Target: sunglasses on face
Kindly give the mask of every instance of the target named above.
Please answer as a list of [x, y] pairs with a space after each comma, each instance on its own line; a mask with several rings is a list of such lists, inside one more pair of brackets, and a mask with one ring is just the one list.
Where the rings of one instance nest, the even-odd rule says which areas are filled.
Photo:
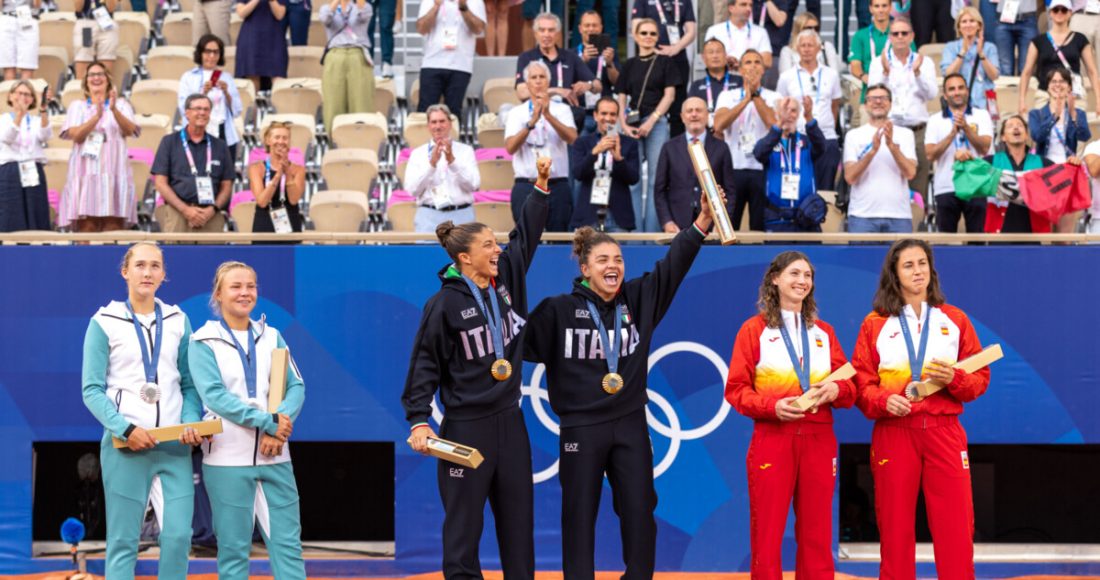
[[1071, 12], [1070, 11], [1070, 10], [1064, 7], [1059, 6], [1049, 9], [1053, 13], [1058, 13], [1062, 14]]
[[893, 31], [892, 30], [891, 35], [895, 37], [903, 37], [908, 35], [912, 33], [912, 31], [904, 30], [901, 31]]
[[640, 36], [647, 37], [656, 37], [658, 36], [658, 32], [654, 31], [639, 31], [636, 33]]
[[816, 25], [809, 25], [804, 27], [803, 26], [803, 30], [807, 30], [814, 31], [816, 32], [820, 30], [820, 27]]

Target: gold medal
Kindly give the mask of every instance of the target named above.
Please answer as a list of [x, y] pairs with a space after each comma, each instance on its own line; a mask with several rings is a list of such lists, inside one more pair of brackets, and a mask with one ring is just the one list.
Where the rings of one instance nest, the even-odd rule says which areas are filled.
[[602, 388], [609, 394], [615, 394], [623, 388], [624, 384], [624, 380], [622, 376], [617, 373], [607, 373], [602, 380]]
[[506, 359], [501, 358], [493, 362], [491, 369], [491, 374], [493, 378], [499, 381], [507, 380], [512, 375], [512, 364]]

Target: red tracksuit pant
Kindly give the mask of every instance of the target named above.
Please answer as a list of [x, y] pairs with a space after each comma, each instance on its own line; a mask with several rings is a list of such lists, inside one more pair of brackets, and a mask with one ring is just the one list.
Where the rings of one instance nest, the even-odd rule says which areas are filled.
[[937, 577], [942, 580], [967, 580], [975, 578], [973, 555], [974, 516], [966, 434], [956, 416], [922, 415], [880, 420], [875, 423], [872, 438], [871, 459], [875, 488], [875, 508], [881, 543], [880, 578], [884, 580], [911, 580], [915, 578], [915, 521], [918, 492], [923, 490], [934, 548]]
[[831, 424], [798, 421], [786, 423], [757, 421], [747, 456], [748, 487], [750, 500], [751, 574], [752, 579], [782, 579], [781, 547], [788, 514], [793, 499], [795, 516], [795, 536], [797, 544], [796, 568], [798, 580], [834, 579], [834, 564], [832, 550], [832, 501], [836, 477], [837, 442]]

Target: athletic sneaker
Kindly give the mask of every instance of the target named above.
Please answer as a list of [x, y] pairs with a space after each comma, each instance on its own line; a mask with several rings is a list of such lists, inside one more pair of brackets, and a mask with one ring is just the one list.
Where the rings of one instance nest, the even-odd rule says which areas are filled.
[[385, 63], [384, 61], [382, 68], [382, 78], [393, 78], [394, 76], [393, 65], [390, 63]]

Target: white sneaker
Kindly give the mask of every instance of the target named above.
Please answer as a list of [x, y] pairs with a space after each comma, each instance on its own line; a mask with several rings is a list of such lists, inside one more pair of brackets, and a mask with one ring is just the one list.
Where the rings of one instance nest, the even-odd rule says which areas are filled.
[[382, 78], [394, 78], [394, 73], [392, 64], [388, 63], [383, 63], [382, 70]]

